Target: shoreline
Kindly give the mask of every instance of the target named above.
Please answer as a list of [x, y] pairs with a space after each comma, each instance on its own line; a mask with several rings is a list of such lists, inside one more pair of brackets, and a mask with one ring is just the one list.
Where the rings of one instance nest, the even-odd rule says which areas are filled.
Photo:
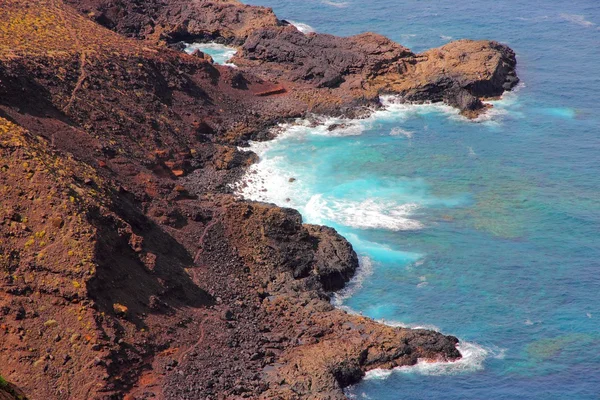
[[[269, 128], [272, 133], [269, 138], [257, 142], [269, 148], [269, 142], [280, 139], [289, 130], [296, 126], [303, 126], [309, 129], [325, 128], [326, 135], [337, 136], [351, 136], [360, 135], [363, 131], [343, 134], [335, 134], [339, 130], [345, 131], [352, 128], [352, 123], [359, 123], [369, 120], [377, 121], [377, 113], [392, 113], [391, 106], [414, 107], [424, 107], [433, 106], [440, 109], [442, 113], [449, 115], [458, 115], [464, 122], [475, 123], [484, 122], [461, 116], [457, 110], [444, 103], [406, 103], [401, 101], [402, 99], [395, 96], [382, 96], [380, 100], [383, 107], [376, 109], [370, 109], [368, 114], [361, 118], [338, 118], [325, 115], [310, 115], [304, 118], [298, 118], [283, 122]], [[240, 147], [240, 151], [249, 152], [257, 156], [255, 163], [248, 165], [238, 179], [229, 184], [234, 194], [243, 200], [262, 203], [266, 205], [274, 205], [280, 207], [289, 207], [276, 201], [262, 200], [246, 197], [243, 192], [247, 184], [247, 180], [257, 179], [250, 171], [253, 166], [262, 162], [251, 142], [244, 147]], [[357, 316], [363, 316], [360, 312], [344, 307], [339, 300], [335, 300], [345, 291], [352, 290], [353, 280], [366, 273], [363, 279], [368, 279], [368, 267], [364, 267], [361, 262], [359, 266], [348, 282], [340, 289], [332, 293], [331, 300], [332, 305], [341, 310]], [[418, 363], [435, 364], [452, 369], [453, 364], [460, 369], [463, 364], [458, 364], [465, 356], [461, 353], [461, 358], [451, 361], [429, 360], [419, 360], [417, 364], [408, 367], [400, 366], [389, 369], [381, 369], [369, 370], [364, 379], [368, 379], [368, 374], [376, 370], [387, 372], [383, 375], [388, 376], [398, 369], [417, 367]], [[381, 320], [374, 321], [394, 328], [399, 327], [410, 329], [423, 329], [443, 333], [434, 327], [422, 326], [408, 326], [396, 323], [391, 323]], [[481, 350], [477, 353], [482, 353], [484, 358], [488, 355], [488, 351], [470, 343], [465, 342], [468, 349], [475, 347]], [[471, 362], [474, 353], [469, 349], [467, 362]], [[474, 369], [482, 368], [479, 364]], [[495, 100], [503, 100], [501, 96]], [[460, 351], [460, 343], [456, 347]], [[329, 129], [332, 125], [336, 129]], [[288, 177], [282, 177], [285, 181]], [[480, 358], [478, 354], [476, 358]]]
[[[457, 359], [456, 338], [431, 331], [394, 328], [333, 308], [330, 293], [342, 288], [355, 273], [359, 262], [351, 245], [332, 228], [304, 224], [298, 211], [234, 198], [227, 186], [257, 159], [236, 149], [251, 139], [270, 139], [266, 127], [290, 117], [312, 115], [364, 116], [365, 106], [380, 104], [379, 94], [393, 91], [415, 101], [448, 101], [463, 109], [480, 107], [477, 94], [494, 94], [516, 82], [514, 53], [507, 47], [491, 41], [459, 41], [420, 55], [379, 35], [367, 34], [346, 38], [311, 33], [310, 38], [278, 20], [271, 10], [230, 1], [202, 0], [181, 8], [178, 2], [124, 2], [121, 8], [103, 7], [101, 0], [68, 1], [80, 14], [60, 0], [49, 0], [34, 8], [10, 0], [1, 21], [8, 50], [0, 49], [1, 126], [18, 145], [3, 146], [2, 161], [23, 190], [8, 184], [7, 204], [25, 209], [7, 214], [11, 223], [0, 226], [16, 256], [10, 262], [11, 275], [2, 281], [2, 339], [7, 349], [0, 360], [12, 372], [8, 378], [33, 396], [49, 396], [79, 398], [142, 395], [144, 391], [167, 398], [304, 398], [317, 396], [344, 399], [343, 388], [361, 379], [368, 370], [416, 364], [419, 359]], [[187, 55], [167, 49], [167, 43], [216, 36], [243, 49], [234, 60], [237, 70], [214, 65], [200, 54]], [[40, 21], [40, 16], [60, 19], [62, 24], [10, 31], [12, 20]], [[291, 43], [304, 49], [286, 62], [285, 47]], [[22, 345], [33, 350], [27, 361], [17, 355]], [[58, 165], [62, 175], [53, 178], [46, 165]], [[458, 75], [447, 75], [445, 63], [450, 63]], [[55, 199], [53, 208], [37, 198]], [[73, 268], [70, 256], [81, 261]], [[45, 333], [22, 336], [25, 331]], [[31, 301], [20, 301], [25, 293]]]

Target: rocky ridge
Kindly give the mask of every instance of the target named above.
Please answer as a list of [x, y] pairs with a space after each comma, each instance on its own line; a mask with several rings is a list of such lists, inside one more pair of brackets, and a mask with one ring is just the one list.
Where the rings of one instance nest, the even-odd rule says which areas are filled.
[[[342, 388], [357, 381], [370, 369], [414, 364], [418, 359], [453, 360], [459, 357], [456, 338], [429, 331], [391, 328], [331, 307], [330, 292], [342, 288], [359, 266], [351, 245], [330, 228], [304, 225], [297, 211], [236, 199], [227, 188], [256, 157], [236, 150], [250, 138], [260, 138], [277, 120], [318, 112], [353, 115], [365, 105], [376, 106], [379, 93], [396, 92], [422, 100], [446, 100], [453, 89], [460, 101], [468, 95], [496, 95], [513, 84], [514, 55], [504, 46], [488, 42], [458, 42], [437, 53], [418, 55], [380, 36], [368, 34], [342, 40], [328, 35], [304, 36], [277, 19], [269, 9], [246, 6], [235, 1], [145, 2], [90, 0], [71, 2], [83, 16], [59, 0], [42, 0], [33, 5], [19, 0], [6, 0], [0, 13], [0, 180], [3, 199], [0, 217], [0, 373], [33, 398], [161, 398], [172, 399], [220, 398], [343, 399]], [[185, 39], [211, 38], [238, 45], [239, 70], [213, 65], [207, 57], [186, 55], [157, 43]], [[449, 80], [439, 81], [438, 71], [445, 68]], [[318, 66], [326, 61], [338, 75]], [[308, 59], [296, 50], [307, 47]]]
[[[106, 0], [87, 0], [82, 2], [72, 1], [73, 5], [99, 22], [121, 33], [140, 38], [172, 43], [182, 40], [193, 41], [216, 41], [236, 46], [240, 50], [233, 62], [246, 72], [258, 75], [266, 80], [277, 81], [290, 92], [290, 97], [302, 103], [301, 112], [343, 115], [351, 117], [361, 116], [360, 106], [378, 106], [379, 95], [386, 93], [399, 95], [407, 102], [445, 102], [459, 109], [466, 117], [474, 118], [489, 107], [482, 100], [494, 98], [511, 89], [520, 81], [515, 72], [516, 56], [508, 46], [492, 41], [461, 40], [418, 54], [378, 34], [367, 33], [345, 38], [319, 33], [304, 34], [284, 21], [278, 20], [271, 9], [245, 5], [233, 0], [200, 0], [189, 3], [169, 2], [160, 6], [156, 0], [128, 9], [112, 19], [106, 17], [124, 8]], [[153, 22], [140, 23], [143, 18]]]

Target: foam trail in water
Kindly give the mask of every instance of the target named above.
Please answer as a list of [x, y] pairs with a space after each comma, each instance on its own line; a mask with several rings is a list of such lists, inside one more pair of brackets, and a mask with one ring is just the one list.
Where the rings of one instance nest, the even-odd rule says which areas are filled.
[[347, 2], [337, 2], [329, 0], [321, 0], [321, 3], [338, 8], [345, 8], [350, 4]]
[[582, 15], [572, 14], [561, 13], [560, 18], [571, 23], [573, 23], [587, 28], [595, 26], [595, 23], [592, 22], [586, 19], [586, 17]]
[[533, 111], [546, 115], [557, 118], [564, 119], [574, 119], [577, 114], [576, 110], [566, 107], [548, 107], [546, 108], [537, 108], [533, 109]]

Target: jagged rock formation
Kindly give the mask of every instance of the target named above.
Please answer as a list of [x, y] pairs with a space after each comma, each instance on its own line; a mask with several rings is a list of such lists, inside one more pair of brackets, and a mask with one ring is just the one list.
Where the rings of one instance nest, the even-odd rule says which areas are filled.
[[[0, 14], [0, 286], [0, 373], [33, 398], [64, 399], [105, 398], [283, 398], [342, 399], [342, 388], [359, 380], [369, 369], [413, 364], [419, 359], [457, 360], [456, 338], [429, 331], [391, 328], [331, 307], [329, 294], [345, 285], [359, 266], [351, 245], [331, 228], [304, 225], [297, 211], [235, 199], [228, 187], [256, 157], [236, 149], [250, 138], [265, 137], [266, 129], [282, 118], [302, 116], [311, 111], [354, 114], [364, 105], [374, 105], [380, 92], [396, 92], [416, 100], [445, 100], [465, 109], [478, 109], [476, 97], [497, 95], [514, 84], [514, 55], [508, 48], [491, 42], [457, 42], [419, 56], [381, 36], [370, 34], [344, 39], [326, 35], [306, 36], [278, 21], [270, 10], [243, 5], [235, 1], [151, 1], [147, 2], [91, 0], [71, 1], [85, 16], [58, 0], [23, 1], [4, 0]], [[184, 38], [215, 38], [240, 45], [239, 70], [213, 65], [208, 57], [187, 55], [154, 43]], [[126, 39], [122, 34], [154, 41]]]

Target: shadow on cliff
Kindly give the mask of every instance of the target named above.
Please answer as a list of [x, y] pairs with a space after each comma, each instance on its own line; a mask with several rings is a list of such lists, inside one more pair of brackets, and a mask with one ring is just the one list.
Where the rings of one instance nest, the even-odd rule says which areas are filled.
[[24, 71], [9, 71], [0, 61], [0, 104], [15, 110], [19, 113], [28, 115], [39, 118], [50, 118], [58, 120], [66, 124], [71, 124], [68, 118], [61, 112], [56, 107], [51, 100], [51, 93], [43, 86], [28, 77], [24, 75]]
[[[151, 92], [164, 104], [169, 107], [173, 106], [177, 92], [181, 92], [193, 99], [201, 101], [204, 106], [214, 105], [214, 101], [208, 93], [196, 82], [187, 75], [180, 72], [174, 65], [163, 62], [147, 61], [149, 68], [145, 69], [148, 74], [147, 81], [152, 83]], [[204, 74], [210, 81], [215, 86], [218, 82], [220, 74], [216, 68], [210, 64], [196, 59], [192, 62], [184, 65], [183, 63], [177, 66], [192, 75], [196, 73]]]
[[194, 265], [193, 259], [186, 249], [159, 226], [144, 215], [122, 194], [113, 191], [114, 211], [116, 215], [103, 213], [97, 207], [88, 211], [88, 219], [97, 230], [97, 240], [95, 249], [97, 268], [96, 276], [89, 281], [87, 287], [90, 297], [94, 299], [100, 312], [129, 320], [139, 328], [145, 328], [144, 318], [148, 313], [173, 314], [176, 309], [186, 307], [199, 308], [214, 305], [214, 299], [207, 292], [196, 285], [184, 270]]

